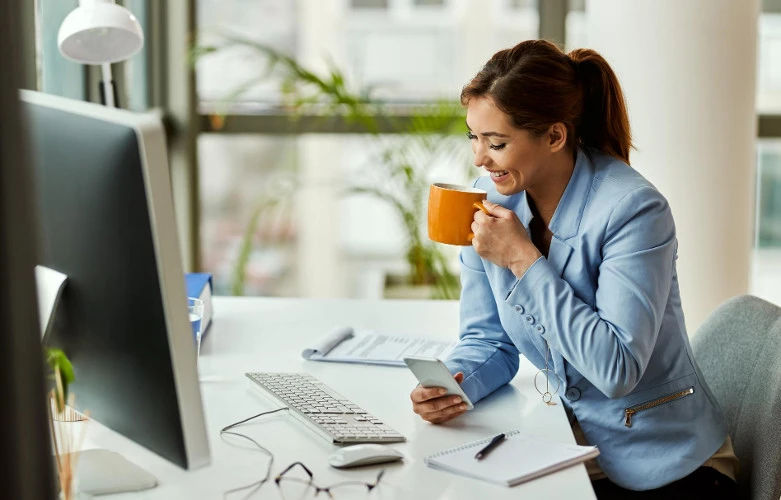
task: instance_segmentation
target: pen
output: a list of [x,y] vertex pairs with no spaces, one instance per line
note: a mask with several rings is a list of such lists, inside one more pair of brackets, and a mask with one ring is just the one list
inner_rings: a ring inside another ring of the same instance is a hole
[[480,460],[485,457],[488,453],[500,444],[505,439],[505,435],[506,434],[502,433],[492,438],[490,442],[484,447],[478,451],[474,458]]

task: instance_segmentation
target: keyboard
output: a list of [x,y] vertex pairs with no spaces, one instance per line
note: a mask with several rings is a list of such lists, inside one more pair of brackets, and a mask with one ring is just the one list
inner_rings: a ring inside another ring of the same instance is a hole
[[248,378],[280,402],[289,407],[293,414],[320,434],[334,444],[383,443],[403,442],[407,439],[401,434],[345,397],[339,394],[315,377],[304,373],[267,373],[245,373]]

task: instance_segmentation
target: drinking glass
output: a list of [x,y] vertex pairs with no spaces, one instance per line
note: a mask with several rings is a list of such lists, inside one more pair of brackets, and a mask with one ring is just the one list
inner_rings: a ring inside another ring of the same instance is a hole
[[196,344],[196,363],[197,365],[200,353],[202,330],[202,320],[204,312],[204,303],[200,299],[189,297],[187,297],[189,318]]

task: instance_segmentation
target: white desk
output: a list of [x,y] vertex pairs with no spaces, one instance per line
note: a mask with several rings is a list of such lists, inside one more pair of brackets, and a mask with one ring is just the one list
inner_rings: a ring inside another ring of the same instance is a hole
[[[226,443],[219,436],[219,428],[277,406],[251,387],[243,373],[251,371],[309,372],[404,434],[408,442],[392,445],[405,454],[405,461],[342,471],[327,466],[326,458],[335,448],[286,412],[265,416],[237,429],[266,447],[275,454],[272,478],[291,462],[302,461],[311,469],[318,484],[326,485],[347,479],[373,480],[380,468],[387,469],[380,486],[364,499],[500,499],[504,498],[595,499],[584,465],[580,465],[510,489],[428,468],[423,462],[424,455],[515,427],[562,443],[575,443],[562,406],[545,406],[531,381],[536,370],[522,358],[521,370],[510,386],[504,387],[478,404],[474,410],[445,425],[429,425],[412,412],[409,394],[417,382],[407,368],[304,361],[299,353],[307,342],[338,325],[446,339],[458,336],[458,303],[438,301],[369,301],[239,298],[215,298],[215,321],[202,346],[200,363],[204,379],[222,376],[222,380],[201,383],[212,456],[212,466],[187,472],[95,422],[90,424],[86,448],[101,447],[116,451],[156,475],[161,485],[131,497],[149,499],[221,498],[224,491],[258,480],[266,472],[267,458],[259,452]],[[281,498],[273,480],[263,486],[252,498]]]

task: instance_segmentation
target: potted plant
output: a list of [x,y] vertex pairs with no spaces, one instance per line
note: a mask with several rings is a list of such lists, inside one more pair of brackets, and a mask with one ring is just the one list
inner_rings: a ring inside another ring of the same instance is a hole
[[[364,170],[370,174],[339,188],[346,194],[366,194],[376,197],[391,206],[404,227],[408,270],[405,280],[408,285],[430,287],[429,298],[454,299],[460,295],[459,277],[451,270],[447,253],[440,244],[429,241],[425,233],[426,199],[431,180],[428,176],[432,163],[437,161],[469,166],[459,139],[465,130],[461,106],[455,102],[441,102],[413,107],[404,119],[398,119],[390,106],[372,98],[372,88],[351,90],[342,71],[332,65],[327,75],[320,75],[304,67],[294,59],[268,46],[235,34],[221,33],[223,45],[197,46],[192,51],[192,59],[235,45],[253,48],[266,59],[267,65],[257,78],[249,80],[229,94],[218,111],[211,118],[212,128],[219,129],[224,123],[224,112],[244,93],[260,81],[274,77],[279,79],[285,107],[290,110],[292,121],[305,114],[322,116],[325,121],[338,115],[349,123],[358,125],[374,140],[377,152]],[[243,238],[239,257],[234,268],[233,294],[243,294],[244,280],[259,218],[291,199],[289,190],[302,188],[300,182],[292,181],[276,185],[270,191],[263,194],[251,217]],[[393,132],[393,138],[380,134],[381,130]]]
[[74,399],[73,394],[69,394],[69,386],[75,379],[72,365],[62,349],[44,346],[45,362],[49,371],[50,387],[47,392],[46,400],[57,475],[60,489],[60,499],[66,500],[90,498],[92,497],[76,490],[76,473],[81,443],[85,435],[86,430],[83,426],[78,430],[72,427],[72,422],[86,421],[88,416],[80,414],[73,410]]

